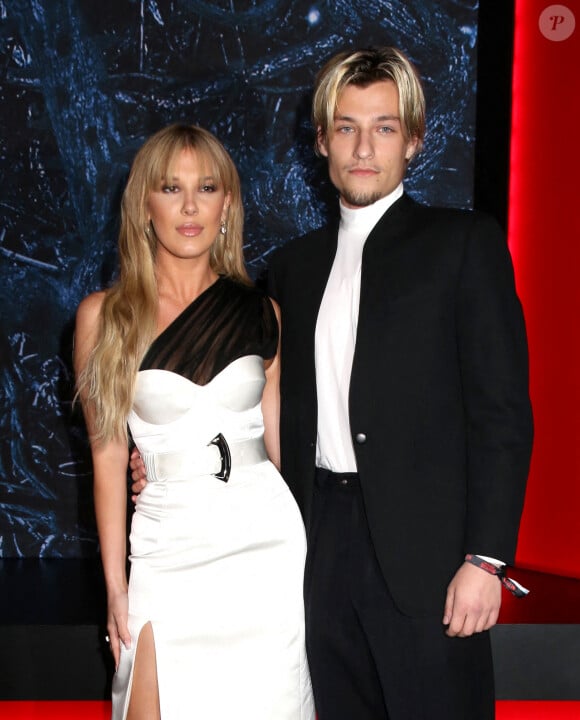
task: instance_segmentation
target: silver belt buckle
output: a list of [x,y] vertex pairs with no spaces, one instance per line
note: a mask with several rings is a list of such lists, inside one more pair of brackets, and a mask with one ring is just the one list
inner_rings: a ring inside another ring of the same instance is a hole
[[230,476],[231,468],[231,458],[230,449],[224,436],[219,432],[208,444],[207,446],[214,445],[218,448],[220,454],[221,466],[219,471],[212,474],[218,479],[227,482]]

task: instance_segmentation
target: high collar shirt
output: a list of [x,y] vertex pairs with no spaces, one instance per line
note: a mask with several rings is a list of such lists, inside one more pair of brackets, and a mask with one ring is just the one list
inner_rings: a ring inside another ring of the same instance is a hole
[[355,209],[346,208],[341,202],[337,249],[318,314],[315,335],[315,358],[318,411],[316,466],[336,472],[357,472],[356,462],[349,419],[348,396],[357,331],[360,295],[362,254],[367,237],[382,216],[404,192],[401,183],[393,192],[369,206]]

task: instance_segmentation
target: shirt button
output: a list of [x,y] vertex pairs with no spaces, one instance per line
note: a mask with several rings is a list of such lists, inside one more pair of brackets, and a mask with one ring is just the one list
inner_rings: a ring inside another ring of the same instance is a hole
[[340,480],[340,484],[344,486],[347,485],[348,485],[348,480],[349,479],[343,478]]
[[359,444],[363,444],[367,441],[367,437],[365,433],[357,433],[355,437],[356,442]]

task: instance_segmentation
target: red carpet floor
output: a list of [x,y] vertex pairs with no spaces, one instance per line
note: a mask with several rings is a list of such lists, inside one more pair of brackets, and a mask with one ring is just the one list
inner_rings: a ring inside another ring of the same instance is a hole
[[[110,702],[76,702],[15,701],[13,702],[0,702],[0,719],[5,720],[110,720]],[[530,701],[498,701],[497,706],[497,715],[496,720],[580,720],[580,702]]]

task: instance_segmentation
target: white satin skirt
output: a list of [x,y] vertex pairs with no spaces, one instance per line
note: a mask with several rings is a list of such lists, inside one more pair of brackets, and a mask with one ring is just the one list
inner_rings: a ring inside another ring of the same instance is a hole
[[162,720],[313,720],[315,716],[304,641],[303,577],[306,547],[302,517],[287,486],[270,461],[235,469],[227,484],[210,475],[149,483],[138,499],[130,536],[129,628],[132,639],[132,649],[122,649],[120,665],[113,682],[113,720],[125,720],[129,701],[135,653],[142,627],[150,621],[154,637]]

